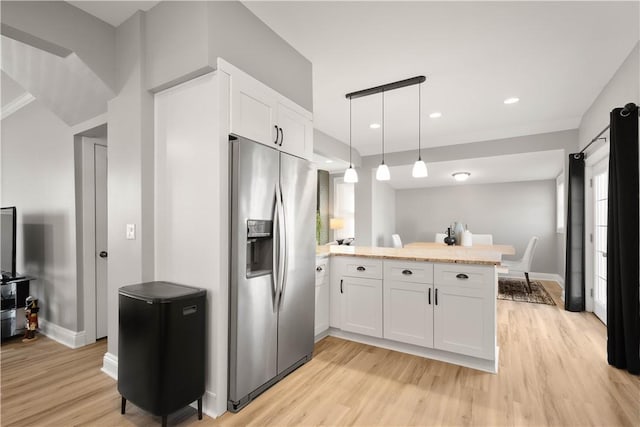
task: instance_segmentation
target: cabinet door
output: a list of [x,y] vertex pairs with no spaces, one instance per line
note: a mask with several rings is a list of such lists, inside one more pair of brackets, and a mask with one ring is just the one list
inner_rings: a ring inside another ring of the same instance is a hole
[[231,133],[274,147],[278,136],[276,128],[276,94],[270,89],[251,77],[238,72],[232,75],[230,81],[231,104],[230,121],[230,127]]
[[376,279],[369,279],[346,277],[341,278],[341,315],[342,313],[341,326],[342,330],[382,338],[382,280]]
[[313,152],[313,130],[312,121],[297,111],[292,105],[288,105],[284,100],[279,100],[277,106],[277,125],[281,128],[280,143],[279,148],[283,151],[296,156],[310,160]]
[[322,282],[324,283],[316,284],[315,292],[316,290],[315,323],[314,334],[317,335],[325,331],[329,328],[329,286],[327,281]]
[[440,286],[436,283],[434,291],[434,348],[487,359],[495,358],[495,301],[492,296],[491,290],[484,287],[475,288],[458,286]]
[[432,285],[406,282],[397,280],[384,280],[384,338],[425,347],[433,347],[433,292]]

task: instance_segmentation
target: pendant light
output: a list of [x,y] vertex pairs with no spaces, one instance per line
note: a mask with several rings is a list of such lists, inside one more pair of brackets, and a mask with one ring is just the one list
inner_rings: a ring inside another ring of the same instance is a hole
[[419,146],[418,151],[418,160],[414,164],[412,172],[412,176],[415,178],[420,178],[427,177],[428,173],[427,168],[425,162],[421,158],[421,84],[419,84],[419,104],[418,137]]
[[386,91],[382,90],[382,163],[378,166],[376,174],[376,179],[379,181],[386,181],[390,180],[390,172],[388,167],[384,161],[384,138],[385,134],[384,115],[385,111],[384,110],[384,106],[385,92]]
[[349,129],[350,133],[349,138],[349,162],[350,166],[345,170],[344,177],[344,183],[358,183],[358,176],[356,171],[353,167],[352,162],[352,113],[351,109],[352,103],[351,96],[349,99]]

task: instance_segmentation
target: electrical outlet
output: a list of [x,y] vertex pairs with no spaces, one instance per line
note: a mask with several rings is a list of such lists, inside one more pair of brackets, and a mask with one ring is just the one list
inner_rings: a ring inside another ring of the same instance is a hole
[[126,227],[126,239],[131,240],[135,240],[135,224],[127,224]]

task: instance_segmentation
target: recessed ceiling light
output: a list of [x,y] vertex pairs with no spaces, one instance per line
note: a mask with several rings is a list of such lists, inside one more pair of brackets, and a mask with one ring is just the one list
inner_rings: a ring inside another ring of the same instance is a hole
[[457,173],[453,173],[452,175],[456,181],[465,181],[470,177],[470,173],[468,172],[455,172]]
[[328,159],[324,162],[327,163],[333,163],[333,160]]
[[372,129],[377,129],[381,127],[382,126],[378,123],[372,123],[368,126]]
[[430,118],[440,118],[442,115],[442,113],[440,112],[434,112],[429,115]]
[[519,102],[519,98],[515,97],[511,97],[504,100],[504,104],[514,104],[518,102]]

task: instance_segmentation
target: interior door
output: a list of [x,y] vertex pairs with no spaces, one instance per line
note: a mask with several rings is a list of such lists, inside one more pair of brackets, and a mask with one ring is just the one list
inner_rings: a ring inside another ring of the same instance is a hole
[[607,282],[607,220],[608,198],[608,157],[596,164],[593,168],[592,187],[593,199],[593,228],[592,232],[593,240],[593,264],[594,304],[594,312],[606,326]]
[[107,259],[107,218],[107,147],[99,144],[94,144],[94,151],[95,219],[95,249],[96,261],[95,265],[96,305],[96,339],[102,338],[107,336]]

